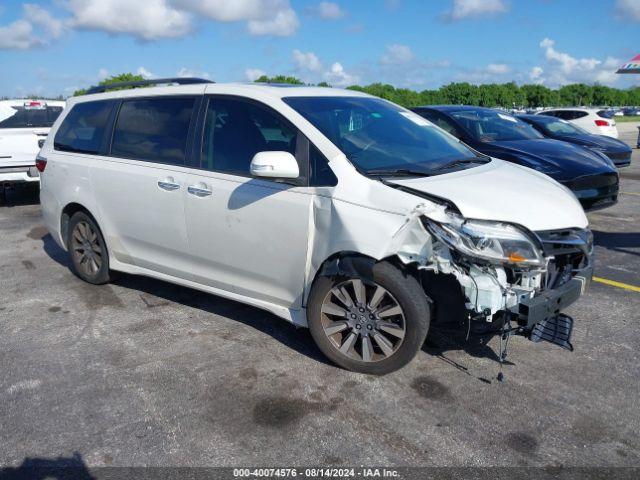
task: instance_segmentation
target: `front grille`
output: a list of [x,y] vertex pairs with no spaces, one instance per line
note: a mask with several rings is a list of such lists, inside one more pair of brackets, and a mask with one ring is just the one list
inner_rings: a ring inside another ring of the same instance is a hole
[[625,161],[629,161],[631,158],[631,151],[627,151],[625,152],[617,152],[607,153],[607,156],[612,160]]
[[535,232],[542,245],[545,256],[553,257],[549,262],[545,288],[550,289],[559,287],[569,281],[578,272],[590,266],[591,256],[593,249],[593,237],[591,231],[587,229],[578,229],[573,228],[567,229]]
[[615,172],[602,174],[585,176],[571,181],[565,185],[572,190],[578,190],[595,189],[617,185],[618,183],[618,176]]

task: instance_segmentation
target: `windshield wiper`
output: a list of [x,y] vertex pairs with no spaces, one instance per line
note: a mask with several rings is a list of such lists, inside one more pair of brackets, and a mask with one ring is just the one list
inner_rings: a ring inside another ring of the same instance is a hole
[[491,161],[489,157],[475,157],[471,158],[461,159],[455,160],[440,166],[433,169],[433,171],[438,171],[447,170],[457,166],[477,163],[484,164],[488,163]]
[[365,171],[366,175],[381,176],[430,176],[430,173],[424,171],[420,171],[403,168],[397,169],[371,169]]

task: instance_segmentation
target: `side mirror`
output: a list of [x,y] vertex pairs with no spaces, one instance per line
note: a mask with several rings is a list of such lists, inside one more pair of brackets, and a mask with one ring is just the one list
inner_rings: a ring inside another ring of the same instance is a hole
[[300,174],[298,165],[296,159],[291,153],[283,151],[263,151],[255,154],[250,165],[250,171],[252,175],[257,177],[278,178],[298,178]]

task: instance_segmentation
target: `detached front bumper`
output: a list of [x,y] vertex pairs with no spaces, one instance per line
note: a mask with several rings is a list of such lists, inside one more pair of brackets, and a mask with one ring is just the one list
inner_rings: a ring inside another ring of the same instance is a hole
[[573,347],[570,341],[574,322],[572,317],[561,312],[580,298],[586,291],[590,285],[593,272],[592,266],[584,270],[567,282],[557,288],[544,291],[536,296],[522,301],[510,310],[511,315],[518,325],[518,333],[525,336],[534,342],[546,341],[555,344],[572,351]]
[[540,294],[531,298],[522,300],[519,304],[512,308],[511,312],[517,316],[518,325],[524,327],[528,330],[532,330],[536,324],[555,316],[579,299],[586,291],[591,282],[592,274],[592,268],[590,267],[559,287],[541,292]]

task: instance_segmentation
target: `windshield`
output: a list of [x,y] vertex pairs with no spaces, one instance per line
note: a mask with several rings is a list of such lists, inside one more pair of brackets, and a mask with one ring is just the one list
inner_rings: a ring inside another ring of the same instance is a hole
[[576,136],[581,135],[589,133],[577,126],[566,121],[559,119],[555,119],[552,117],[547,117],[550,119],[548,122],[546,117],[544,121],[539,122],[539,126],[546,132],[553,135],[562,136]]
[[463,109],[465,110],[451,111],[447,112],[462,125],[473,137],[476,141],[485,142],[537,139],[544,137],[532,127],[526,123],[509,114],[487,109]]
[[448,135],[415,113],[406,111],[391,103],[377,98],[343,97],[285,97],[284,101],[309,121],[340,149],[355,166],[362,171],[372,173],[387,170],[403,170],[428,174],[444,166],[460,160],[477,158],[476,154],[452,136]]

